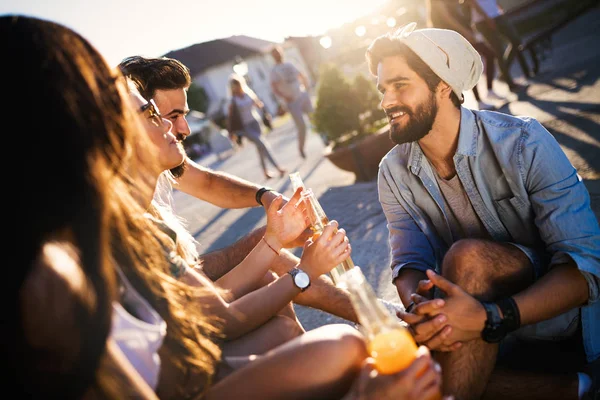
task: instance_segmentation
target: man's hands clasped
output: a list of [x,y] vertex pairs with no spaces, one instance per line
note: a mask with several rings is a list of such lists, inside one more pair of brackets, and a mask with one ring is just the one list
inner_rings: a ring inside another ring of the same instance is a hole
[[[415,304],[410,312],[398,311],[398,317],[408,323],[417,343],[427,346],[430,350],[441,351],[454,351],[460,348],[464,342],[479,338],[484,327],[486,316],[485,311],[481,303],[458,286],[429,269],[427,275],[429,279],[420,281],[416,292],[410,297]],[[435,286],[445,294],[444,298],[433,299],[430,292]]]

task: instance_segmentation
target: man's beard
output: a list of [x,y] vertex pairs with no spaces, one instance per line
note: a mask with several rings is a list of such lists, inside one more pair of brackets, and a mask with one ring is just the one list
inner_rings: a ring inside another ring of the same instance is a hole
[[[184,173],[187,168],[187,157],[186,157],[181,164],[169,170],[175,179],[176,178],[180,178]],[[184,153],[185,155],[185,150]]]
[[414,113],[410,110],[404,107],[396,107],[386,110],[388,117],[395,112],[404,112],[408,120],[403,127],[399,124],[393,124],[390,128],[390,138],[395,144],[400,144],[417,141],[423,138],[431,131],[438,109],[436,100],[433,92],[431,92],[428,100],[423,103],[418,105]]

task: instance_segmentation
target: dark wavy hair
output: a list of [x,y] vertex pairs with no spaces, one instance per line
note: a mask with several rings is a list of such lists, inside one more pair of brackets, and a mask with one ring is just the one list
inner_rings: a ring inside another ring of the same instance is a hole
[[132,80],[135,84],[141,95],[146,99],[153,99],[157,90],[187,89],[191,84],[191,78],[189,68],[179,61],[175,59],[166,57],[152,58],[137,56],[132,56],[124,59],[119,63],[118,67],[124,75]]

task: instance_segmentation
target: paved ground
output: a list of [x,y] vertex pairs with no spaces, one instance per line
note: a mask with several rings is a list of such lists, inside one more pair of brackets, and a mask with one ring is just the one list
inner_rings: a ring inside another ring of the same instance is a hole
[[[553,50],[543,63],[540,74],[531,80],[529,89],[517,99],[514,95],[499,110],[516,115],[528,115],[538,118],[554,135],[584,180],[591,195],[596,216],[600,218],[600,83],[598,79],[600,75],[600,10],[595,9],[566,28],[553,38]],[[276,157],[288,171],[299,171],[307,186],[313,188],[329,218],[338,220],[348,233],[353,247],[353,261],[360,266],[380,297],[397,302],[397,295],[390,282],[389,251],[385,218],[378,203],[375,182],[355,183],[354,175],[338,169],[322,156],[324,146],[318,135],[310,134],[308,140],[308,159],[302,160],[297,154],[294,129],[289,122],[267,136]],[[189,221],[190,228],[200,244],[199,251],[206,252],[226,246],[254,228],[266,223],[262,208],[247,210],[223,210],[179,192],[175,194],[175,205],[178,212]],[[221,162],[213,155],[199,161],[204,165],[229,172],[252,181],[264,183],[288,195],[291,190],[287,177],[265,181],[258,163],[258,157],[252,145],[247,146]],[[298,316],[307,330],[328,323],[344,321],[321,312],[297,306]],[[495,90],[506,93],[506,86],[495,81]],[[474,107],[475,103],[471,93],[466,100],[466,106]],[[515,64],[515,77],[520,72]],[[482,85],[481,93],[485,93],[486,86]]]

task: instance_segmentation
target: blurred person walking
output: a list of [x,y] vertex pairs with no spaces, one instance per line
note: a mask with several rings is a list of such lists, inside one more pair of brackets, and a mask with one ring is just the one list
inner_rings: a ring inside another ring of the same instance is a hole
[[[471,9],[455,0],[426,0],[427,18],[427,25],[431,28],[448,29],[456,31],[466,38],[484,59],[484,67],[486,74],[486,83],[488,91],[488,97],[491,92],[494,101],[500,98],[492,89],[495,72],[495,63],[497,59],[495,53],[486,43],[480,33],[471,27]],[[494,105],[484,101],[479,92],[477,85],[475,85],[472,90],[480,110],[491,110],[495,109]]]
[[515,92],[524,89],[526,85],[515,83],[510,72],[510,67],[515,57],[516,56],[525,77],[529,77],[529,68],[526,60],[521,48],[522,41],[519,34],[513,25],[506,17],[496,0],[464,0],[471,5],[472,15],[472,22],[476,30],[482,34],[487,42],[494,50],[498,58],[503,80],[508,84],[510,91]]
[[261,165],[266,179],[270,179],[274,177],[267,167],[266,163],[266,159],[276,168],[282,178],[287,171],[279,166],[272,154],[267,143],[262,138],[262,128],[261,124],[264,105],[248,85],[243,77],[233,74],[229,80],[231,95],[231,100],[228,112],[228,129],[230,133],[238,134],[254,143],[257,149]]
[[304,115],[310,115],[314,110],[310,96],[309,90],[310,86],[308,78],[290,62],[284,61],[283,49],[278,45],[271,50],[271,54],[275,62],[270,74],[271,87],[275,95],[283,100],[294,121],[297,131],[299,152],[302,158],[306,158],[305,150],[306,132],[307,129]]

